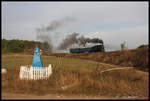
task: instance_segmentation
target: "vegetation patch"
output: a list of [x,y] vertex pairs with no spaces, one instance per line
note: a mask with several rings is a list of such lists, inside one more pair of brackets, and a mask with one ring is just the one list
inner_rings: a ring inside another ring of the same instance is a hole
[[29,94],[42,95],[49,94],[80,95],[109,96],[135,96],[148,97],[148,73],[142,72],[140,72],[134,69],[126,69],[110,71],[102,73],[100,72],[106,69],[115,68],[115,67],[103,64],[103,65],[99,64],[96,62],[84,60],[77,59],[61,58],[49,56],[42,56],[44,66],[45,65],[52,64],[52,68],[53,72],[51,76],[50,76],[48,80],[20,80],[19,77],[19,70],[21,65],[24,65],[31,64],[32,56],[28,56],[28,57],[20,55],[15,56],[15,60],[13,55],[9,56],[9,59],[8,57],[3,55],[2,58],[2,64],[7,64],[7,70],[8,70],[7,74],[2,74],[2,92],[16,93]]
[[97,62],[101,62],[111,64],[117,65],[123,67],[136,67],[136,69],[139,69],[143,71],[148,71],[149,69],[149,51],[148,46],[146,47],[139,48],[132,50],[117,51],[109,52],[105,52],[89,53],[64,53],[54,54],[50,54],[50,55],[59,57],[76,58],[96,61]]

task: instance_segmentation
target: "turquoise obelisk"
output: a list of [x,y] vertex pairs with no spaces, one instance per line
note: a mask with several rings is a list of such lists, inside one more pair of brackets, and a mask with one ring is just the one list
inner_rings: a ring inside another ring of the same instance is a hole
[[43,68],[42,60],[40,56],[39,49],[39,47],[37,45],[34,50],[34,54],[32,62],[32,67],[35,68],[37,67],[41,69]]

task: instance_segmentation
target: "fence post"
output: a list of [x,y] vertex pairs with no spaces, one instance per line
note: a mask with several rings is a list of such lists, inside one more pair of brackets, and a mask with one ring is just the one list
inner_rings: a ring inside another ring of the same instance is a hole
[[20,68],[20,75],[19,76],[21,80],[22,78],[22,65]]
[[33,79],[35,79],[35,69],[33,67]]
[[29,71],[29,78],[32,79],[32,68],[30,66]]
[[25,70],[26,74],[27,79],[29,79],[28,72],[28,68],[26,66],[26,72]]

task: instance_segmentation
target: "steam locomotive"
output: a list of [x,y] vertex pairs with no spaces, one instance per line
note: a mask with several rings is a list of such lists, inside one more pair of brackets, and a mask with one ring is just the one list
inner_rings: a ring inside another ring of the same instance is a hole
[[70,53],[79,53],[90,52],[88,53],[95,52],[104,52],[104,45],[102,44],[96,44],[98,45],[94,45],[90,47],[80,48],[71,48],[69,49]]

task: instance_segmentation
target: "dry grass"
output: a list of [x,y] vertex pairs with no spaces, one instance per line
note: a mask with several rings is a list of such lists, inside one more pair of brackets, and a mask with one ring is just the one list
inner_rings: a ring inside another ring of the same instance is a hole
[[[2,91],[8,92],[19,93],[29,93],[41,95],[51,93],[70,94],[79,94],[94,95],[98,95],[117,96],[138,96],[147,97],[148,95],[148,76],[145,74],[140,74],[133,69],[121,70],[112,71],[101,74],[96,70],[92,69],[91,71],[86,69],[79,70],[68,70],[61,68],[55,68],[53,69],[53,73],[51,76],[48,80],[40,80],[34,81],[20,80],[18,77],[18,73],[8,72],[7,75],[3,75],[2,80]],[[62,89],[62,87],[66,87],[66,89]]]
[[[20,80],[19,77],[19,69],[20,65],[29,64],[32,59],[32,56],[26,57],[10,56],[9,58],[4,56],[2,59],[2,64],[7,63],[9,66],[7,74],[2,74],[2,91],[4,92],[21,93],[25,94],[26,93],[31,94],[42,95],[50,93],[51,94],[65,94],[67,95],[72,94],[81,95],[79,94],[86,95],[93,95],[98,96],[96,95],[117,96],[135,96],[148,97],[148,73],[140,72],[134,69],[130,69],[118,70],[106,72],[101,74],[100,72],[105,69],[108,68],[113,68],[115,67],[111,67],[103,65],[102,65],[88,61],[72,59],[63,58],[49,57],[43,57],[43,61],[46,65],[49,63],[53,64],[53,73],[48,80],[40,80],[34,81]],[[13,65],[15,67],[10,67]],[[76,63],[81,63],[81,66],[80,64]],[[72,62],[73,65],[71,65]],[[70,66],[71,68],[68,67]]]
[[77,58],[91,60],[99,62],[107,63],[116,65],[126,67],[136,67],[136,68],[144,71],[148,71],[149,69],[149,48],[147,47],[142,48],[133,50],[117,51],[109,52],[105,52],[89,53],[73,53],[73,54],[71,53],[67,54],[63,53],[57,54],[51,54],[51,55],[59,57],[62,57]]

